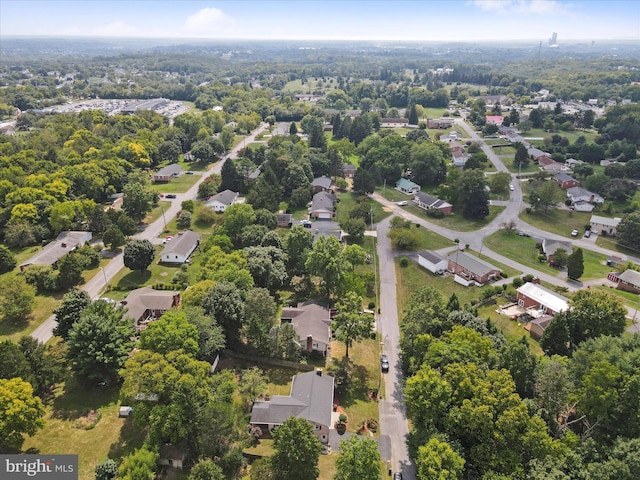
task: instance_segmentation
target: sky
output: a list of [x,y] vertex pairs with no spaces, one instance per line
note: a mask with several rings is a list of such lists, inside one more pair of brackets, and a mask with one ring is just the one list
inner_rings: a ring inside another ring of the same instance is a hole
[[564,40],[640,40],[640,0],[428,0],[398,1],[354,0],[290,0],[286,1],[254,0],[215,1],[167,0],[0,0],[0,36],[32,35],[98,37],[181,38],[188,39],[348,40],[446,41],[547,40],[557,31],[559,44]]

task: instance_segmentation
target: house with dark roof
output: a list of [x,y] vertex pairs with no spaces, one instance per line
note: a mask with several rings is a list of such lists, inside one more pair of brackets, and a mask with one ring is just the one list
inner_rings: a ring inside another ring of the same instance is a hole
[[559,173],[554,177],[557,182],[562,189],[566,189],[579,186],[580,182],[569,175],[565,173]]
[[322,177],[318,177],[313,180],[311,184],[312,191],[315,193],[325,191],[331,191],[333,183],[332,178],[324,176]]
[[580,187],[574,187],[567,189],[567,199],[570,200],[572,209],[576,211],[581,211],[592,212],[596,204],[600,204],[604,203],[604,198],[597,194]]
[[331,339],[331,320],[330,310],[325,306],[313,300],[299,303],[296,307],[286,307],[282,309],[281,320],[282,323],[291,323],[301,340],[303,350],[308,352],[317,351],[326,356]]
[[500,275],[500,269],[479,258],[462,251],[457,250],[448,255],[448,271],[455,274],[455,282],[468,286],[472,284],[483,285],[489,281],[496,278]]
[[178,177],[182,172],[182,167],[178,164],[170,164],[170,165],[163,167],[156,172],[153,176],[153,180],[157,183],[164,182],[169,182],[173,178]]
[[205,206],[212,208],[217,212],[223,212],[230,206],[237,201],[238,197],[238,193],[227,189],[211,197],[206,201]]
[[621,218],[617,217],[612,218],[604,217],[596,215],[592,215],[590,221],[591,231],[597,234],[602,235],[617,236],[617,228],[620,222],[621,222]]
[[558,249],[562,249],[569,255],[573,252],[573,247],[571,242],[558,240],[548,239],[542,239],[542,251],[546,256],[547,260],[550,264],[554,264],[554,256]]
[[539,340],[542,338],[544,331],[551,322],[553,320],[553,316],[549,315],[543,315],[530,321],[525,328],[529,330],[530,336],[534,338]]
[[172,263],[181,264],[185,263],[199,244],[200,234],[189,230],[178,234],[167,243],[161,253],[160,261],[163,263]]
[[426,210],[436,209],[442,211],[444,215],[450,215],[452,211],[452,205],[447,202],[432,196],[424,192],[417,192],[414,198],[413,202],[419,207]]
[[63,231],[57,236],[55,240],[46,245],[37,253],[19,265],[21,271],[26,267],[30,265],[48,265],[52,266],[56,265],[60,258],[78,248],[91,241],[92,237],[92,233],[83,231]]
[[633,270],[628,269],[618,275],[618,289],[640,294],[640,272]]
[[335,204],[337,201],[336,195],[325,191],[322,191],[315,194],[312,199],[312,203],[309,212],[310,218],[325,219],[331,219],[335,214]]
[[444,129],[452,127],[454,123],[454,119],[448,118],[433,119],[427,118],[427,127],[431,129]]
[[253,404],[250,420],[251,427],[259,427],[265,435],[269,433],[276,427],[281,425],[288,419],[292,417],[305,419],[311,423],[315,434],[323,444],[328,443],[331,424],[334,395],[334,377],[323,374],[322,370],[318,370],[299,374],[294,376],[289,396],[274,395],[267,401],[257,401]]
[[429,250],[425,250],[418,253],[418,264],[433,273],[441,272],[447,269],[448,264],[447,260],[443,258],[434,252]]
[[342,166],[342,171],[345,179],[346,178],[353,178],[357,169],[354,165],[350,164],[346,164]]
[[421,187],[415,183],[405,178],[401,178],[395,182],[395,189],[407,195],[414,195],[420,191]]
[[123,318],[128,318],[132,320],[138,331],[144,330],[149,322],[156,320],[173,307],[179,306],[180,302],[180,294],[176,291],[158,290],[148,287],[143,287],[131,291],[121,303],[127,310]]
[[452,164],[457,167],[464,167],[464,166],[469,158],[468,154],[461,145],[457,144],[452,144],[450,147],[452,158]]

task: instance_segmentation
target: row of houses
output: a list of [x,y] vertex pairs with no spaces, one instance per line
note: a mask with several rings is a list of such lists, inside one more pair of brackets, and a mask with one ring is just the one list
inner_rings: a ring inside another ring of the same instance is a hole
[[421,187],[413,182],[405,178],[400,178],[395,184],[395,189],[406,195],[413,196],[412,200],[414,204],[425,210],[429,210],[433,209],[442,211],[443,215],[450,215],[452,212],[452,205],[445,201],[426,193],[420,191]]

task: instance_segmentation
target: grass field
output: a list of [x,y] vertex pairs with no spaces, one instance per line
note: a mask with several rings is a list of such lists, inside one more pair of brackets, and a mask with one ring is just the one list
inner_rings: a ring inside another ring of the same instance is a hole
[[[339,203],[337,205],[335,221],[341,223],[349,218],[349,212],[355,208],[357,204],[357,196],[351,192],[343,192],[338,194]],[[386,212],[380,204],[370,199],[367,199],[367,204],[369,205],[369,209],[373,211],[373,223],[377,223],[381,221],[385,218],[390,215],[390,212]],[[366,222],[368,230],[372,219],[368,218]]]
[[546,213],[532,211],[532,213],[528,213],[524,211],[520,214],[520,218],[527,223],[533,226],[546,231],[567,237],[568,239],[572,238],[570,234],[573,229],[579,229],[580,234],[584,233],[584,226],[589,224],[591,213],[585,212],[575,212],[571,210],[559,209],[549,209]]
[[62,299],[63,293],[57,293],[48,295],[36,295],[35,299],[34,308],[31,314],[25,322],[9,322],[5,320],[0,321],[0,340],[4,340],[8,339],[17,342],[21,336],[29,335],[45,321],[59,305]]
[[[28,437],[23,446],[23,451],[31,453],[54,454],[79,454],[79,480],[91,480],[95,478],[94,469],[96,464],[108,457],[117,461],[141,446],[145,433],[134,425],[131,418],[126,419],[118,418],[119,403],[118,398],[118,389],[73,390],[60,386],[56,396],[46,409],[45,426],[32,437]],[[97,415],[97,421],[92,428],[87,429],[86,424],[91,416]]]
[[[574,143],[577,138],[581,136],[585,137],[588,143],[593,142],[598,133],[594,130],[589,130],[585,131],[577,130],[569,132],[570,131],[556,131],[552,133],[547,132],[543,129],[534,129],[522,134],[523,138],[539,138],[550,137],[555,134],[557,134],[568,139],[570,143]],[[540,141],[533,141],[532,143],[540,144]]]
[[148,189],[161,193],[183,193],[190,189],[201,177],[200,175],[191,175],[183,174],[166,183],[156,183],[151,185]]
[[452,213],[454,214],[441,218],[433,218],[428,216],[424,210],[414,205],[407,205],[406,209],[411,213],[430,222],[452,230],[463,232],[478,230],[487,225],[501,213],[504,207],[500,206],[489,206],[489,215],[481,221],[465,219],[461,214]]

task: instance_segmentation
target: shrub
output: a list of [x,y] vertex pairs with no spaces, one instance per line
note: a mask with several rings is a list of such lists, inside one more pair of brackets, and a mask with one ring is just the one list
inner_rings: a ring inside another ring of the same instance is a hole
[[409,264],[409,259],[406,257],[402,257],[399,262],[400,266],[404,268],[408,266]]
[[441,210],[437,209],[433,208],[435,209],[428,209],[427,212],[426,212],[429,217],[436,218],[442,218],[446,215]]
[[515,288],[519,288],[521,286],[525,283],[520,277],[515,277],[512,283]]
[[525,282],[532,282],[535,277],[531,274],[527,274],[522,277],[522,278],[524,281]]
[[375,303],[373,302],[369,302],[368,305],[368,309],[369,309],[373,310],[375,307]]
[[347,421],[347,416],[343,413],[339,415],[339,421],[342,423],[346,423]]

